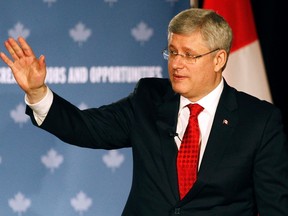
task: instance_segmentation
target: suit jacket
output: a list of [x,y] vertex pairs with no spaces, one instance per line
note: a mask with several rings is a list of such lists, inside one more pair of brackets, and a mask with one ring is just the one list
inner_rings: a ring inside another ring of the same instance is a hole
[[[197,181],[184,199],[179,200],[177,181],[176,163],[177,149],[174,139],[176,128],[180,96],[173,92],[169,79],[145,78],[140,80],[133,93],[127,97],[109,105],[82,111],[54,93],[53,103],[44,122],[40,127],[68,143],[82,147],[101,149],[112,149],[132,147],[133,159],[133,179],[130,193],[122,215],[127,216],[170,216],[174,215],[189,216],[255,216],[259,212],[261,216],[288,216],[288,146],[286,137],[282,129],[281,115],[279,110],[271,104],[234,89],[225,82],[223,91],[218,105],[210,134],[200,168]],[[26,113],[30,115],[33,123],[37,126],[30,108],[28,106]]]

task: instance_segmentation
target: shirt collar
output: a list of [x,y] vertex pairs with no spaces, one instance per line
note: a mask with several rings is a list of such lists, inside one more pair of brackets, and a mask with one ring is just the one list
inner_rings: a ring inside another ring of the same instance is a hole
[[[222,77],[221,81],[217,87],[207,95],[196,102],[193,103],[196,103],[197,103],[202,106],[205,110],[211,114],[214,114],[216,111],[217,106],[222,92],[224,87],[224,82]],[[180,111],[190,103],[192,103],[191,101],[190,101],[186,98],[182,96],[180,96],[180,107],[179,111]]]

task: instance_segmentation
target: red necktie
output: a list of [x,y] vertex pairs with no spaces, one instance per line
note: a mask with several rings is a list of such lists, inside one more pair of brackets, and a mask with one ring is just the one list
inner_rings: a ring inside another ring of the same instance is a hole
[[180,196],[181,200],[191,188],[196,180],[197,176],[198,169],[199,153],[200,146],[199,142],[200,132],[197,118],[199,114],[204,108],[198,104],[189,104],[188,107],[190,111],[190,115],[188,124],[184,135],[182,141],[180,148],[178,152],[177,161],[178,182],[179,188]]

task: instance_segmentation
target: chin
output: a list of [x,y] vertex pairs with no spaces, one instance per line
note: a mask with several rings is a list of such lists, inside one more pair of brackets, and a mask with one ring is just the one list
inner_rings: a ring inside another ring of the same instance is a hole
[[180,94],[183,95],[186,93],[184,92],[188,92],[184,89],[186,88],[182,88],[184,87],[180,85],[176,85],[172,83],[172,87],[174,91],[175,92]]

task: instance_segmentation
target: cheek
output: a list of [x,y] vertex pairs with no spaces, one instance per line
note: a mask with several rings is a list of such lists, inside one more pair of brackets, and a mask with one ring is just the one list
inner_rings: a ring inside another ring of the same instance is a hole
[[168,62],[167,66],[168,70],[169,73],[173,71],[173,69],[172,65],[168,60]]

